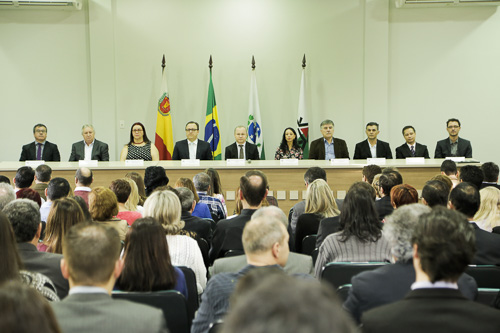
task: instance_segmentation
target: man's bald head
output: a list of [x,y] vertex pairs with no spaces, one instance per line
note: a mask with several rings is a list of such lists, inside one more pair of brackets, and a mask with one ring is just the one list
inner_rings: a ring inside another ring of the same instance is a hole
[[75,176],[77,183],[77,185],[87,187],[91,185],[93,181],[93,174],[91,170],[89,168],[85,167],[80,167],[76,172]]
[[256,170],[252,170],[247,172],[244,176],[240,178],[240,189],[244,199],[250,206],[254,207],[258,207],[267,194],[267,178],[263,172]]

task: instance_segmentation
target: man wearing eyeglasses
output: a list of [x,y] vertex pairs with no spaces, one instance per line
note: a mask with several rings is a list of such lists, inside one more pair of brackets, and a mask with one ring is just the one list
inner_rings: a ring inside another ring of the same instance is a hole
[[452,118],[447,121],[447,130],[449,134],[449,137],[443,140],[437,142],[434,158],[459,157],[463,156],[467,158],[472,158],[472,147],[470,141],[462,138],[459,138],[459,134],[461,127],[460,121],[456,118]]
[[60,154],[57,145],[46,141],[47,133],[47,127],[43,124],[36,124],[33,129],[33,132],[35,140],[34,142],[27,144],[22,147],[21,155],[19,161],[34,160],[55,161],[60,162]]
[[212,160],[212,154],[209,143],[198,139],[199,129],[199,124],[193,121],[189,121],[185,126],[186,136],[187,139],[176,142],[174,149],[172,160],[176,160],[189,159]]

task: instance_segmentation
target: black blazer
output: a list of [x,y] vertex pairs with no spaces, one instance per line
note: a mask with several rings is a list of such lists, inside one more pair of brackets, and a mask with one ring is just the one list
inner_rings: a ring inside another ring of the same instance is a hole
[[192,216],[189,211],[183,211],[181,214],[181,220],[185,222],[183,229],[187,231],[191,231],[196,233],[198,237],[205,239],[210,245],[212,241],[212,233],[211,224],[208,220],[200,218],[196,216]]
[[[172,160],[189,159],[189,149],[187,139],[176,142],[174,149]],[[196,158],[202,160],[213,160],[212,155],[210,144],[204,141],[198,139]]]
[[[258,147],[254,144],[247,142],[245,144],[245,150],[246,160],[260,160],[259,152],[258,151]],[[233,143],[225,148],[225,159],[238,159],[239,155],[238,147],[237,146],[236,142]]]
[[[434,158],[445,158],[451,156],[451,147],[449,143],[449,138],[445,139],[437,142],[436,147]],[[472,158],[472,149],[470,141],[459,137],[458,141],[457,156],[463,156],[467,158]]]
[[[46,141],[43,150],[42,156],[42,160],[47,161],[51,161],[60,162],[60,154],[57,145]],[[34,141],[32,143],[24,145],[22,149],[21,155],[19,161],[36,160],[36,151],[37,149]]]
[[[94,145],[92,150],[91,159],[101,161],[109,161],[109,156],[108,145],[105,143],[94,139]],[[83,160],[85,157],[85,148],[84,146],[85,144],[83,140],[72,144],[71,156],[70,154],[69,162]]]
[[[413,157],[407,143],[404,143],[396,149],[396,159],[403,159],[409,157]],[[415,157],[419,157],[430,158],[429,155],[428,150],[426,145],[421,145],[423,144],[416,143],[415,146]]]
[[392,213],[394,209],[392,205],[391,200],[389,195],[385,196],[379,200],[375,200],[375,207],[377,211],[379,220],[382,221],[385,217],[385,216],[390,214]]
[[[311,142],[309,152],[309,159],[321,160],[325,160],[325,155],[324,138],[322,137]],[[349,154],[347,146],[345,141],[341,139],[337,138],[333,138],[334,144],[334,148],[335,158],[349,158]]]
[[476,237],[476,252],[471,264],[480,265],[500,265],[500,235],[493,233],[488,232],[478,227],[476,223],[471,223],[474,228]]
[[483,182],[481,185],[480,189],[482,189],[490,186],[492,187],[496,187],[494,188],[500,189],[500,185],[499,185],[496,183],[489,183]]
[[[363,159],[372,158],[371,151],[369,145],[368,140],[364,140],[364,141],[357,143],[355,147],[355,151],[353,159]],[[377,139],[377,143],[376,152],[377,158],[382,158],[391,159],[393,158],[389,143]]]

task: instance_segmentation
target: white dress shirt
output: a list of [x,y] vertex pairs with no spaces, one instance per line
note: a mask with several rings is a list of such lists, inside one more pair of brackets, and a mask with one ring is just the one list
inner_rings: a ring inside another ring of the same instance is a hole
[[188,140],[187,139],[189,151],[189,159],[196,159],[196,155],[197,149],[198,139],[197,139],[193,142],[192,142]]

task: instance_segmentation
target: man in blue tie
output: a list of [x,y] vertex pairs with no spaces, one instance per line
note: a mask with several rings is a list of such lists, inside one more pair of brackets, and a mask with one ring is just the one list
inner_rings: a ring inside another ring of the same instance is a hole
[[55,161],[60,162],[60,156],[57,145],[46,141],[47,133],[47,127],[43,124],[36,124],[33,128],[33,132],[35,140],[34,142],[27,144],[22,147],[21,155],[19,161],[34,160]]
[[413,126],[409,126],[404,127],[402,131],[403,136],[406,142],[402,145],[396,148],[396,159],[403,159],[409,157],[419,157],[430,158],[427,147],[428,146],[416,143],[416,131]]

